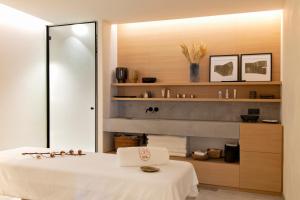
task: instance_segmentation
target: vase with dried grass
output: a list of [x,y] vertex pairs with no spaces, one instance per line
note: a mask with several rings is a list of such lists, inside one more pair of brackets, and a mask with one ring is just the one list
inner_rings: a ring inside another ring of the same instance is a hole
[[205,56],[207,49],[206,45],[201,42],[200,44],[195,44],[197,43],[192,44],[192,46],[190,50],[186,44],[182,44],[180,45],[183,54],[189,63],[190,65],[190,77],[189,77],[191,82],[196,82],[200,81],[200,63],[201,59]]

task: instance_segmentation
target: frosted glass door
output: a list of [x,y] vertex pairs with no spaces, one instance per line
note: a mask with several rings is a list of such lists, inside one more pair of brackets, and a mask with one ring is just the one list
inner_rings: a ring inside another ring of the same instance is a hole
[[49,84],[49,136],[48,136],[50,148],[67,150],[72,149],[76,150],[80,149],[91,152],[95,152],[95,144],[96,102],[95,103],[96,92],[95,88],[96,82],[95,73],[96,75],[95,48],[95,43],[96,39],[95,30],[95,23],[87,23],[83,24],[79,24],[49,27]]

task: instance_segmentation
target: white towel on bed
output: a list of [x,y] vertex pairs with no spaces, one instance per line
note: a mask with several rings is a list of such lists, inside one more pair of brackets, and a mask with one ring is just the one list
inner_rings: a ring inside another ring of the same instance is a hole
[[166,148],[156,147],[130,147],[126,148],[118,148],[117,153],[119,164],[119,165],[124,167],[127,166],[143,166],[148,165],[146,166],[153,165],[161,165],[168,164],[169,160],[169,154],[167,149]]

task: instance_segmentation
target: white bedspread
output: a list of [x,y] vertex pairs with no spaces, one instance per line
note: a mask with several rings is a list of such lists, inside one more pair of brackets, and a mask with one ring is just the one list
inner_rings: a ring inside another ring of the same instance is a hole
[[137,167],[118,167],[116,155],[96,153],[90,154],[80,157],[69,157],[38,160],[29,156],[24,156],[20,154],[23,152],[49,151],[48,149],[34,148],[24,148],[26,147],[0,152],[0,194],[33,200],[134,200],[184,200],[187,196],[196,195],[196,186],[198,182],[193,166],[189,162],[172,161],[167,165],[163,166],[159,166],[161,170],[157,173],[144,173]]

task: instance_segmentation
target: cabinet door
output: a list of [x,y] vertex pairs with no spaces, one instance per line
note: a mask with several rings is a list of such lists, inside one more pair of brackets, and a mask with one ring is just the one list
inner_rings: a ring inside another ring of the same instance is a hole
[[239,165],[237,164],[221,163],[217,163],[206,161],[196,161],[192,164],[194,164],[195,169],[198,176],[199,183],[206,184],[222,186],[233,187],[239,188]]
[[259,190],[275,192],[281,192],[282,188],[282,154],[265,153],[251,152],[247,152],[241,151],[240,170],[240,188]]
[[277,153],[282,153],[282,125],[276,124],[248,124],[244,123],[240,125],[240,147],[242,151],[260,152]]

